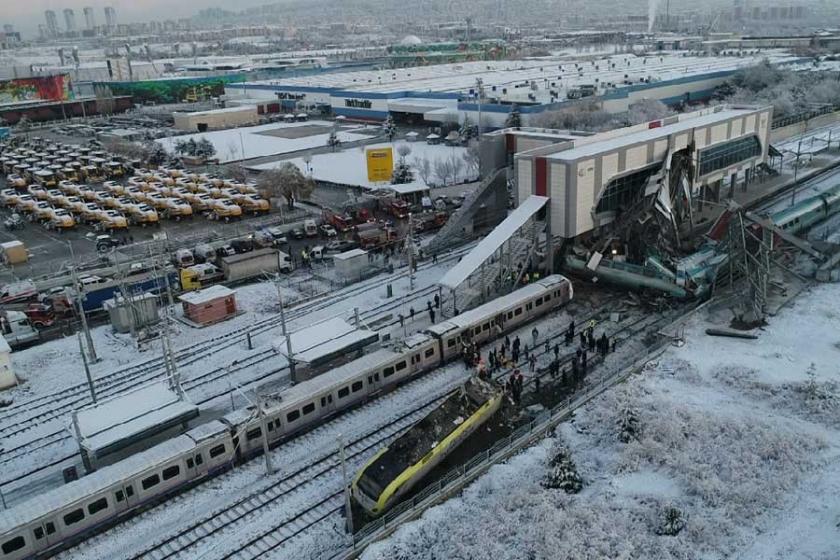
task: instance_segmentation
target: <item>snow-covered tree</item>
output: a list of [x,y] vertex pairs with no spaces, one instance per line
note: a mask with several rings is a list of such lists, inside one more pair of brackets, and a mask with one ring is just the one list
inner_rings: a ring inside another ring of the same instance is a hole
[[479,142],[476,140],[471,140],[463,156],[467,171],[471,175],[478,176],[480,169],[480,153]]
[[148,144],[149,150],[148,161],[149,165],[156,167],[162,165],[167,160],[169,156],[163,146],[156,142],[151,142]]
[[638,412],[632,407],[626,404],[621,410],[617,419],[618,437],[621,442],[626,443],[638,438],[639,430]]
[[383,123],[382,128],[384,133],[388,139],[389,142],[393,140],[397,132],[397,128],[395,123],[393,117],[389,114],[387,118]]
[[411,147],[406,144],[402,144],[396,148],[399,156],[398,162],[393,171],[391,181],[392,184],[406,184],[414,181],[414,174],[410,166],[407,162],[407,158],[411,153]]
[[513,127],[517,128],[522,126],[521,114],[518,105],[515,104],[511,106],[511,110],[506,120],[505,127]]
[[627,116],[628,124],[633,125],[656,120],[675,114],[675,112],[661,101],[654,99],[642,99],[630,104]]
[[469,118],[466,115],[463,122],[460,127],[459,131],[459,135],[464,142],[468,141],[478,135],[477,127],[473,125]]
[[196,143],[195,153],[193,155],[207,159],[212,158],[216,154],[216,150],[214,146],[210,141],[203,137]]
[[425,157],[421,158],[414,158],[414,167],[424,184],[431,186],[433,171],[431,162],[428,158]]
[[548,471],[542,483],[545,488],[561,489],[568,494],[574,494],[579,492],[583,486],[583,482],[571,457],[569,450],[562,443],[556,442],[551,452],[551,459],[548,466]]
[[676,536],[685,528],[686,524],[682,511],[673,506],[667,506],[662,513],[661,525],[657,529],[657,534],[667,536]]
[[265,171],[261,173],[257,182],[257,188],[264,193],[265,198],[285,198],[289,209],[293,209],[295,201],[308,198],[314,190],[316,185],[314,180],[304,175],[296,165],[286,162],[281,167]]
[[338,137],[335,127],[330,133],[327,142],[327,146],[330,147],[334,153],[338,147],[339,148],[341,144],[341,140]]

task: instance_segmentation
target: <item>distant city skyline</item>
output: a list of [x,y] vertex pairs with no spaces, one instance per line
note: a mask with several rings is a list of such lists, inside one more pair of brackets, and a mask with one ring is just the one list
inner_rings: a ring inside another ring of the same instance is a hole
[[201,9],[212,7],[219,7],[235,11],[249,7],[278,2],[278,0],[239,0],[232,2],[225,0],[180,0],[176,2],[169,0],[30,0],[26,2],[16,2],[9,0],[3,2],[3,9],[0,13],[0,22],[11,24],[24,33],[33,35],[37,32],[38,26],[44,24],[45,10],[53,10],[59,17],[59,28],[63,30],[63,9],[73,9],[77,18],[82,14],[85,7],[92,7],[96,15],[96,20],[101,24],[105,22],[104,9],[107,5],[114,7],[120,23],[128,23],[139,21],[174,19],[192,16]]

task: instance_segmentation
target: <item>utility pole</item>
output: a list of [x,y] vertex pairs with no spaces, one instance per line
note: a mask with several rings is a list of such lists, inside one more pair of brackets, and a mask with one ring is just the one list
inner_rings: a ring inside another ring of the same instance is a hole
[[72,246],[72,241],[67,241],[70,250],[72,266],[71,267],[71,275],[75,294],[74,298],[77,306],[88,349],[90,362],[95,363],[99,361],[95,349],[88,325],[85,311],[83,305],[83,291],[78,279],[76,271],[75,255]]
[[268,427],[266,419],[263,396],[258,395],[257,403],[262,435],[262,444],[264,453],[266,468],[266,472],[268,476],[272,475],[274,471],[272,463],[268,441]]
[[91,394],[92,402],[96,405],[97,400],[94,383],[91,374],[89,367],[87,358],[85,354],[81,336],[81,334],[77,332],[77,338],[86,376],[88,382],[89,390]]
[[340,460],[344,490],[345,500],[346,522],[348,534],[352,537],[353,533],[352,508],[350,487],[347,472],[344,440],[342,434],[339,434],[338,439]]
[[277,286],[278,292],[278,297],[280,312],[282,333],[286,340],[287,355],[290,371],[290,376],[293,383],[297,383],[296,374],[296,370],[292,347],[291,338],[290,334],[287,329],[283,299],[280,291],[279,278],[279,272],[278,275],[278,282]]
[[412,213],[408,213],[408,228],[406,240],[407,246],[409,271],[410,291],[414,292],[415,278],[414,273],[415,267],[414,250],[413,227],[413,218]]

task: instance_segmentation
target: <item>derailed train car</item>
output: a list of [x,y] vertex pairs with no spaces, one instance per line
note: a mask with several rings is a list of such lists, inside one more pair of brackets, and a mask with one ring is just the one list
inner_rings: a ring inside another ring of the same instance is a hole
[[491,302],[440,323],[391,347],[378,350],[324,374],[284,390],[266,403],[263,419],[252,408],[242,409],[191,430],[180,436],[0,513],[0,560],[21,560],[65,548],[127,517],[138,510],[246,460],[262,452],[263,424],[269,444],[275,444],[321,423],[327,419],[437,367],[458,355],[462,336],[480,342],[516,328],[565,304],[573,297],[572,285],[565,277],[557,275],[547,277]]

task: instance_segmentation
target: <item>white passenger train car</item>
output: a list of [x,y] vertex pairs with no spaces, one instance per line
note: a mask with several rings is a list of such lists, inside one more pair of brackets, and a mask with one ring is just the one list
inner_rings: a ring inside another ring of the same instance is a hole
[[180,436],[0,513],[0,560],[20,560],[70,545],[127,516],[137,509],[251,457],[262,451],[262,422],[266,422],[269,443],[273,444],[322,423],[326,419],[436,367],[457,356],[462,338],[467,337],[480,343],[516,328],[568,302],[573,296],[572,285],[564,276],[550,276],[493,301],[437,324],[388,348],[380,349],[324,374],[284,390],[267,403],[264,421],[251,409],[242,409],[195,428]]

